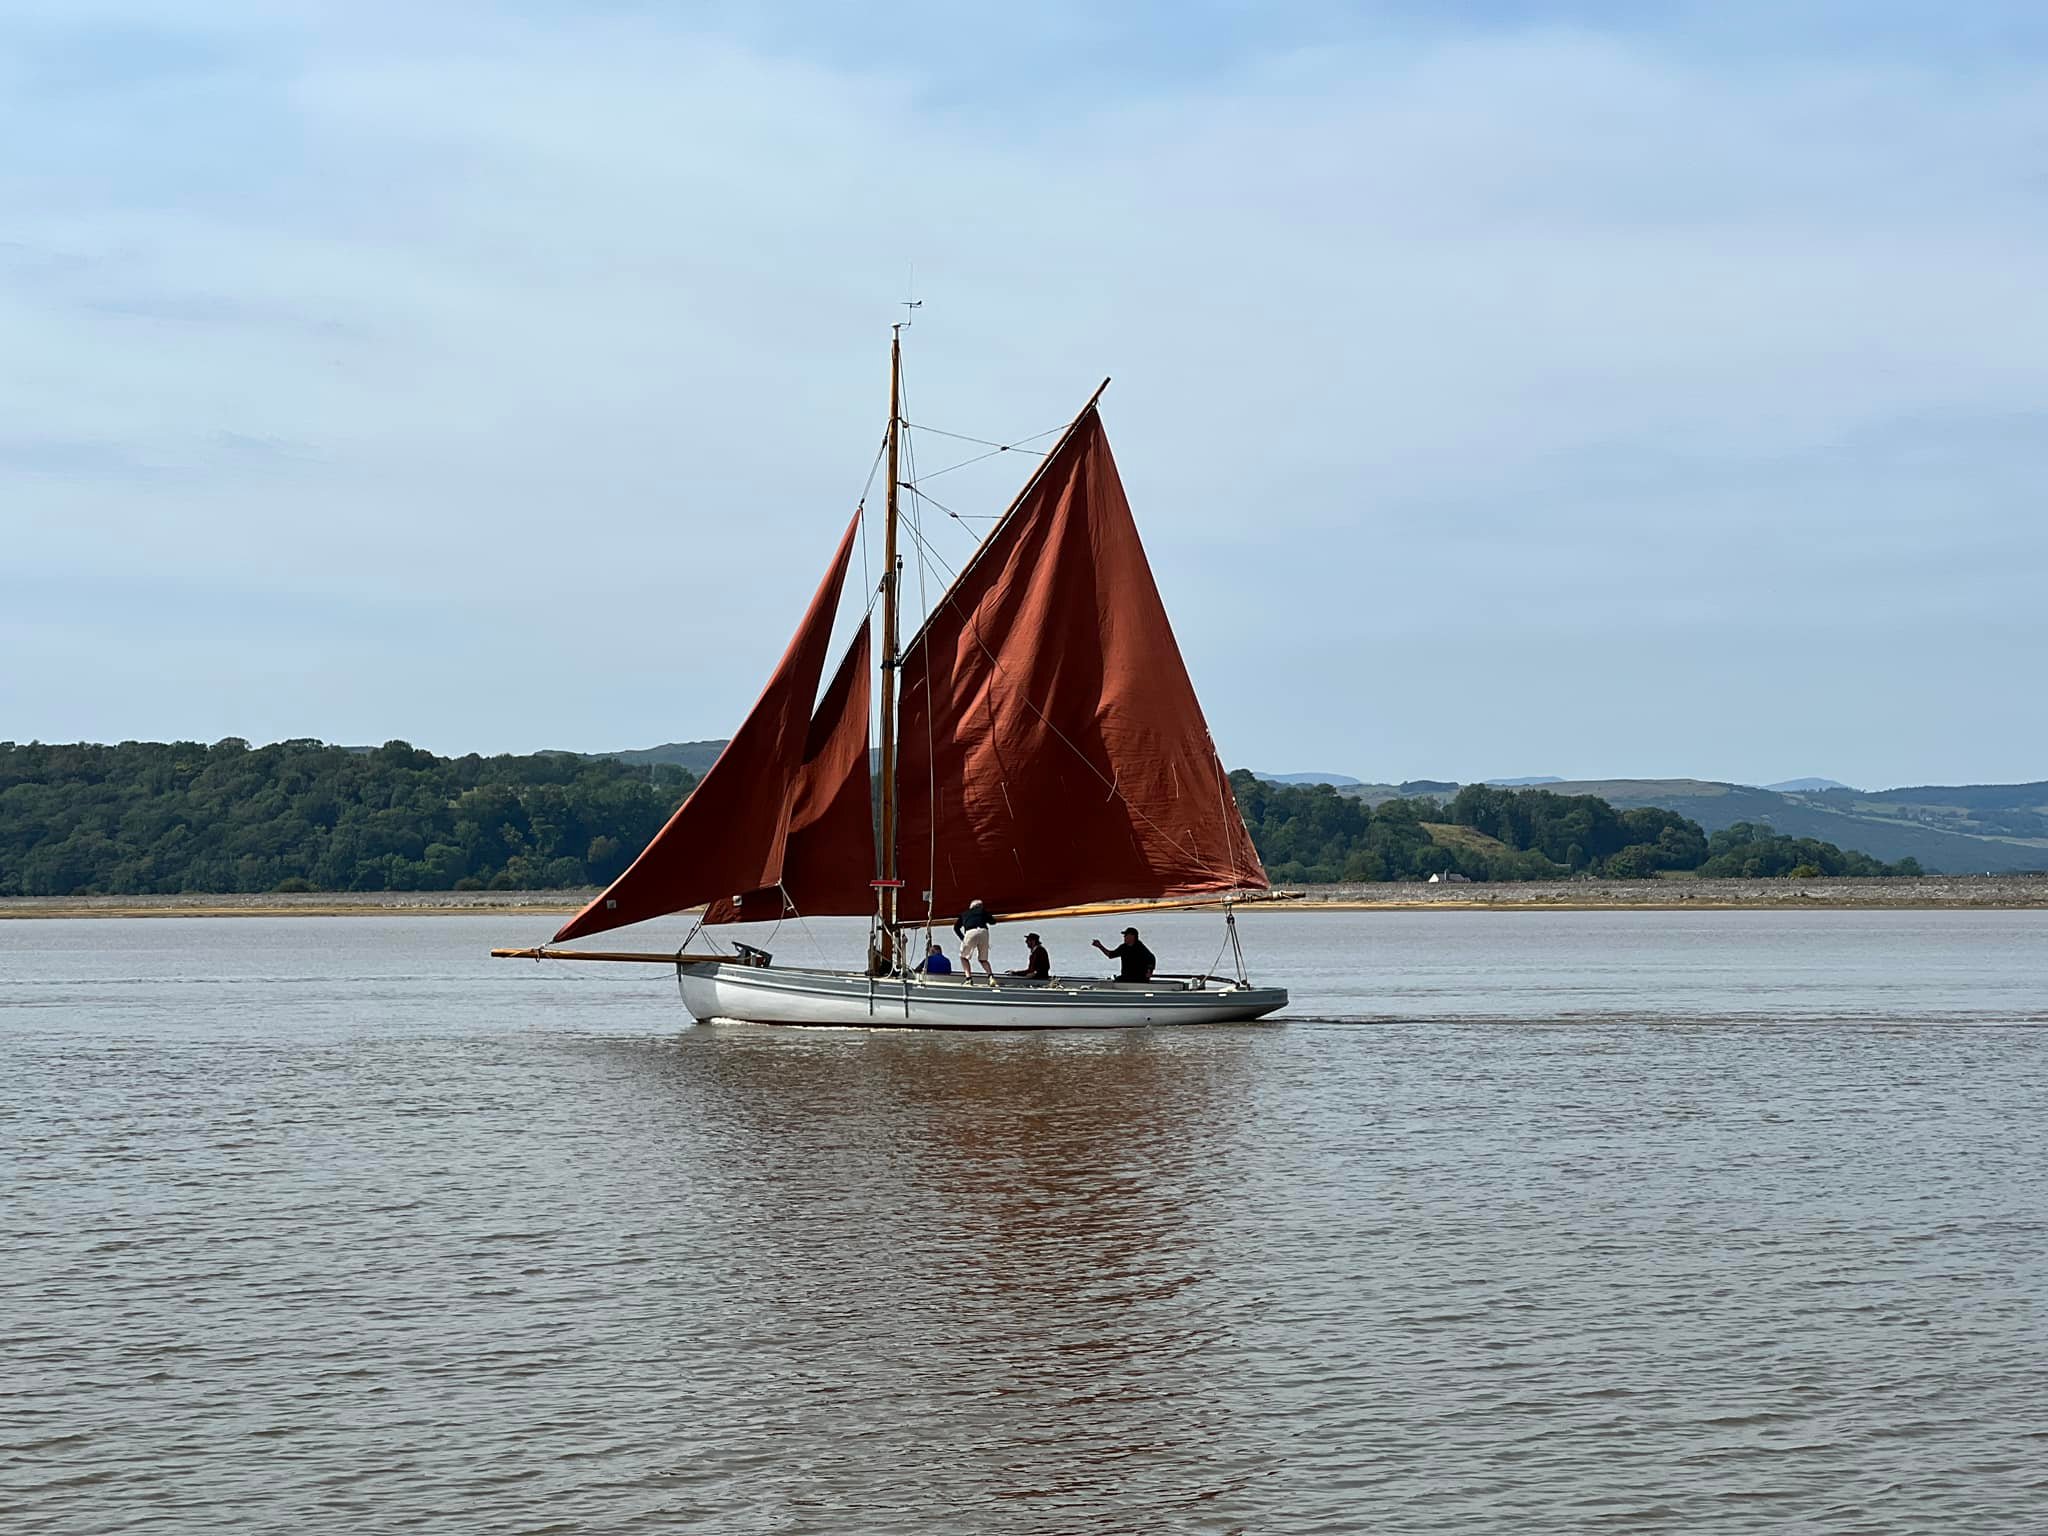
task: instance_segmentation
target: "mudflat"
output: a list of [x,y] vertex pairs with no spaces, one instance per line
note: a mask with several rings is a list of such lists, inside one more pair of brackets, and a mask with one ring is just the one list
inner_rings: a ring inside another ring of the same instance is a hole
[[[1364,911],[1424,908],[1490,910],[1583,910],[2048,909],[2048,874],[1941,876],[1879,879],[1776,879],[1588,880],[1441,884],[1369,883],[1302,886],[1290,910]],[[0,918],[444,915],[494,913],[573,913],[598,893],[593,889],[556,891],[255,893],[0,898]]]
[[597,894],[591,891],[497,891],[190,893],[171,894],[0,898],[0,918],[307,916],[311,917],[479,914],[498,912],[572,913]]
[[1436,884],[1416,883],[1341,884],[1303,887],[1299,907],[1338,910],[1432,908],[1594,910],[1622,909],[1663,910],[1964,909],[2048,909],[2048,874],[1938,875],[1890,878],[1586,880]]

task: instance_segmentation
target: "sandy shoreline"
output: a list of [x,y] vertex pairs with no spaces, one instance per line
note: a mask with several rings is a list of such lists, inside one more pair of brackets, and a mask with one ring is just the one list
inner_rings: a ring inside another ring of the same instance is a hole
[[581,909],[598,892],[582,891],[252,893],[0,898],[0,918],[265,917],[290,916],[321,917],[412,915],[431,916],[502,913],[569,914]]
[[[1304,887],[1302,899],[1285,904],[1288,911],[1477,910],[1536,911],[1640,910],[1647,911],[1870,909],[1913,910],[2048,909],[2048,875],[1932,876],[1906,879],[1617,881],[1582,881],[1444,885],[1376,884]],[[0,918],[179,917],[569,914],[580,909],[596,891],[286,893],[38,898],[0,898]]]
[[1290,908],[1333,910],[1628,910],[1651,911],[1870,909],[1909,910],[2048,909],[2048,875],[1991,875],[1872,879],[1757,880],[1721,879],[1621,881],[1596,880],[1439,885],[1415,884],[1341,885],[1306,887],[1303,900]]

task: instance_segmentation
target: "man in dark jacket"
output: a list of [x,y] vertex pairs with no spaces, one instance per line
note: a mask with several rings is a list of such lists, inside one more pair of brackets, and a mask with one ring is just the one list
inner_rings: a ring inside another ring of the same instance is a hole
[[1026,933],[1025,938],[1028,954],[1027,968],[1006,972],[1008,976],[1039,980],[1049,980],[1051,975],[1049,955],[1037,933]]
[[990,932],[992,920],[983,902],[978,898],[972,900],[952,927],[960,943],[962,970],[966,979],[971,981],[974,973],[974,962],[978,957],[991,984],[994,978],[990,957]]
[[1119,961],[1120,969],[1118,980],[1126,982],[1142,982],[1151,980],[1157,963],[1155,955],[1140,940],[1138,930],[1128,926],[1122,933],[1123,942],[1113,950],[1104,946],[1098,941],[1090,941],[1104,955]]

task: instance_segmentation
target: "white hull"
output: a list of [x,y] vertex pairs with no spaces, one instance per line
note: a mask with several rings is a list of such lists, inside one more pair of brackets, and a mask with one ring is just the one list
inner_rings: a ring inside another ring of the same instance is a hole
[[1027,982],[1012,978],[970,983],[959,976],[870,978],[862,974],[798,968],[764,968],[729,962],[702,961],[678,967],[684,1003],[697,1020],[863,1028],[1010,1029],[1093,1029],[1238,1022],[1260,1018],[1287,1005],[1285,989],[1243,986],[1214,978],[1162,978],[1146,983],[1122,983],[1083,978],[1055,978],[1049,982]]

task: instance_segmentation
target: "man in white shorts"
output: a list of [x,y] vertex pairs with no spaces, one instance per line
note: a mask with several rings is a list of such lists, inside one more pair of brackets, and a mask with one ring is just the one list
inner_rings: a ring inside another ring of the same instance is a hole
[[978,957],[983,970],[993,984],[994,979],[990,956],[990,944],[992,921],[982,901],[976,897],[952,926],[960,942],[960,958],[965,979],[971,982],[974,972],[974,962]]

